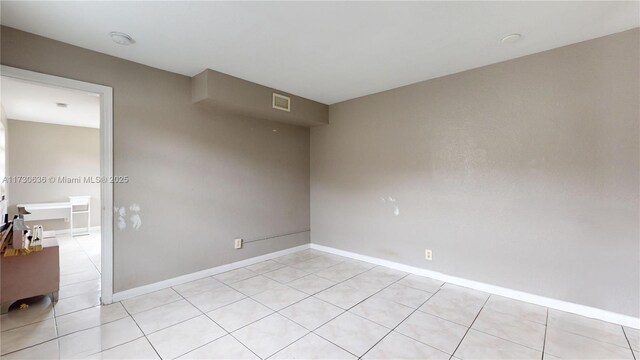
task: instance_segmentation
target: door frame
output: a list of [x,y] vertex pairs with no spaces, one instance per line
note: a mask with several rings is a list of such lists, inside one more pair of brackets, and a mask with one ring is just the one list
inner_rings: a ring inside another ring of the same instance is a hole
[[113,89],[107,86],[50,75],[3,65],[0,65],[0,75],[24,81],[38,83],[43,85],[59,87],[99,94],[100,101],[100,176],[109,180],[101,183],[100,197],[101,201],[101,296],[101,304],[112,304],[113,292],[113,216],[114,212],[113,203],[113,184],[109,179],[113,179]]

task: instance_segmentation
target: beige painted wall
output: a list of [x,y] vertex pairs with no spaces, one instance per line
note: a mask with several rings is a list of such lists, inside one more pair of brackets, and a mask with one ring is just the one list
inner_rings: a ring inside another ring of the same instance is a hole
[[[639,41],[639,29],[625,32],[340,103],[330,107],[330,125],[311,129],[311,210],[312,242],[475,280],[634,316],[640,315],[639,172]],[[433,249],[433,262],[424,260],[424,248]]]
[[[77,177],[94,177],[100,175],[100,129],[71,126],[67,126],[15,120],[9,119],[8,124],[9,151],[7,176],[14,176]],[[68,201],[68,196],[79,195],[91,195],[91,226],[100,226],[100,185],[96,183],[67,184],[47,181],[46,183],[36,184],[17,183],[8,185],[8,190],[12,195],[9,204],[9,214],[11,219],[17,212],[16,204],[29,203]],[[44,226],[45,231],[68,229],[70,224],[61,219],[44,221],[31,222],[27,224],[40,224]],[[86,214],[74,215],[75,227],[84,227],[86,223]]]
[[[130,176],[130,183],[114,185],[115,207],[125,207],[127,228],[114,230],[114,290],[120,291],[310,242],[308,232],[247,244],[241,251],[233,248],[233,238],[255,239],[309,230],[309,129],[261,120],[218,114],[192,104],[190,78],[91,51],[2,26],[1,41],[1,62],[5,65],[114,87],[114,175]],[[137,231],[132,226],[129,207],[134,204],[139,204],[142,223]]]

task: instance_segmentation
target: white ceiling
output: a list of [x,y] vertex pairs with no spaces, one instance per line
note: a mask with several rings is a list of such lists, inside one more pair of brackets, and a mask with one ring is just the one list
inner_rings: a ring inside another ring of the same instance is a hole
[[[7,118],[14,120],[19,120],[95,128],[99,128],[100,118],[100,97],[96,94],[26,82],[5,77],[1,77],[0,82],[0,100],[5,111]],[[65,108],[57,107],[56,103],[64,103],[69,105]]]
[[[3,1],[1,5],[1,22],[5,25],[162,69],[190,76],[209,68],[284,91],[329,104],[373,93],[614,33],[640,26],[638,2],[357,2],[117,2]],[[127,47],[117,45],[107,36],[112,30],[130,34],[137,43]],[[501,44],[500,38],[513,33],[522,33],[523,40],[509,45]]]

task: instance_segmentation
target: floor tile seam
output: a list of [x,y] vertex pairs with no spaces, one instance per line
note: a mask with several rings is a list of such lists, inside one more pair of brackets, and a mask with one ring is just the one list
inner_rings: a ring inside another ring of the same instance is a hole
[[[84,248],[77,239],[74,238],[74,239],[78,244],[82,250],[82,251],[92,264],[99,274],[101,274],[101,268],[98,268],[93,262],[91,259],[91,258]],[[101,253],[102,251],[102,239],[100,240],[101,248]]]
[[471,329],[471,328],[484,308],[490,297],[489,295],[485,300],[485,301],[480,310],[476,315],[473,320],[471,324],[467,327],[467,329],[454,350],[451,355],[453,357],[468,334]]
[[[318,336],[319,336],[342,349],[353,355],[357,358],[360,358],[366,354],[371,348],[370,348],[364,353],[361,356],[353,353],[343,348],[337,344],[336,344],[330,340],[325,338],[321,335],[316,332],[318,330],[328,323],[329,322],[335,319],[339,316],[343,315],[348,312],[353,315],[372,322],[377,325],[381,326],[386,329],[388,329],[388,328],[359,315],[351,312],[349,311],[352,309],[356,306],[363,302],[379,293],[390,286],[394,284],[401,279],[401,278],[397,280],[388,285],[383,288],[372,294],[366,298],[347,309],[346,310],[338,306],[341,310],[345,310],[342,313],[335,317],[329,320],[314,330],[312,332]],[[394,330],[389,330],[383,337],[381,340],[389,334],[389,333]],[[343,281],[343,282],[348,280],[350,279],[348,279]],[[355,289],[356,290],[360,291],[361,290]],[[372,346],[374,346],[378,343],[376,342],[377,343]],[[424,301],[426,302],[428,299]],[[335,306],[337,305],[331,304]],[[409,274],[405,275],[406,276]]]
[[108,324],[124,319],[131,316],[127,313],[127,315],[120,317],[120,318],[104,322],[101,322],[100,324],[81,329],[76,330],[63,335],[58,335],[58,339],[84,331],[92,329]]
[[142,335],[147,341],[150,345],[160,360],[161,359],[162,359],[158,351],[153,344],[149,339],[135,319],[126,307],[121,302],[122,307],[124,308],[128,315],[136,325],[142,334]]
[[547,333],[548,329],[548,324],[549,310],[547,307],[546,310],[545,325],[544,323],[545,328],[543,340],[543,346],[542,350],[543,356],[542,354],[542,359],[544,359],[545,350],[546,346]]
[[[559,331],[577,336],[598,342],[598,343],[610,345],[625,349],[628,347],[624,346],[610,342],[601,340],[601,339],[585,335],[584,334],[573,331],[568,330],[557,326],[547,326],[547,328],[551,328],[557,331]],[[626,334],[623,328],[623,335],[627,341],[627,343],[630,348],[630,344],[626,338]]]
[[634,350],[631,344],[631,342],[628,335],[626,333],[626,329],[625,331],[624,326],[621,326],[623,333],[624,334],[630,349],[634,360],[638,360],[637,359],[635,355]]
[[[185,297],[182,298],[189,303],[197,309],[201,314],[205,316],[224,331],[226,334],[204,344],[176,357],[178,358],[198,349],[216,341],[227,335],[231,336],[233,338],[246,348],[258,358],[261,359],[256,353],[243,343],[236,338],[232,333],[228,331],[206,313],[197,307],[192,303]],[[237,331],[255,322],[255,321],[238,329],[233,331]],[[248,297],[245,297],[234,302],[228,305],[230,305],[236,302],[246,299]],[[223,307],[227,305],[225,305],[218,308],[211,310],[212,311]],[[260,320],[255,320],[258,321]]]
[[[131,316],[157,309],[158,308],[168,305],[176,303],[180,301],[184,300],[184,298],[180,298],[182,299],[177,299],[158,305],[133,313],[123,304],[123,301],[120,301],[121,305],[124,307],[127,312],[131,314]],[[99,305],[102,306],[106,306],[104,305]],[[114,304],[112,303],[113,304],[108,304],[110,305]]]
[[[396,330],[398,326],[399,326],[403,323],[418,310],[418,308],[424,304],[439,291],[439,290],[434,293],[428,298],[424,300],[420,306],[412,310],[413,311],[409,314],[401,321],[395,326],[384,336],[369,348],[360,358],[362,358],[390,334]],[[424,343],[420,342],[420,343],[428,346],[435,349],[434,347]],[[407,337],[412,339],[412,338],[407,336]],[[441,351],[442,350],[436,349],[437,350]]]

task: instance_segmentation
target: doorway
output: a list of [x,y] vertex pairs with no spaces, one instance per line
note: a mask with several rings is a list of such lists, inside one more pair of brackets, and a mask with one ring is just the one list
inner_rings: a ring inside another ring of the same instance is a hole
[[[65,91],[91,97],[88,101],[79,100],[78,107],[91,103],[98,106],[93,123],[73,123],[72,116],[64,117],[59,121],[70,121],[68,133],[74,132],[73,139],[84,139],[92,136],[88,128],[98,129],[96,136],[99,143],[99,174],[64,173],[38,174],[15,174],[7,173],[6,176],[41,176],[40,182],[59,182],[78,183],[80,193],[68,193],[68,200],[62,199],[58,202],[44,201],[45,205],[38,207],[39,203],[33,200],[27,204],[33,209],[32,219],[43,221],[59,219],[63,221],[63,229],[59,228],[61,224],[50,226],[56,231],[48,232],[45,228],[45,237],[52,236],[59,238],[61,269],[80,269],[70,262],[64,263],[64,246],[76,249],[78,254],[73,256],[79,267],[93,265],[98,274],[100,284],[99,301],[102,305],[112,303],[113,287],[113,182],[113,123],[112,108],[113,100],[111,87],[64,78],[1,65],[0,74],[3,82],[14,82],[23,87],[38,86],[49,91]],[[76,280],[73,276],[64,277],[61,273],[61,279],[69,279],[64,286],[91,275],[78,275]],[[52,98],[51,101],[59,108],[66,108],[70,105]],[[25,140],[24,151],[29,152],[29,140]],[[93,185],[96,190],[95,197],[88,193]],[[14,203],[11,199],[11,190],[8,193],[9,203]],[[87,273],[91,274],[91,268],[85,267]],[[67,156],[74,156],[71,149]],[[32,131],[33,136],[24,139],[37,138]],[[99,229],[94,225],[100,223]],[[14,149],[15,145],[8,144]]]

